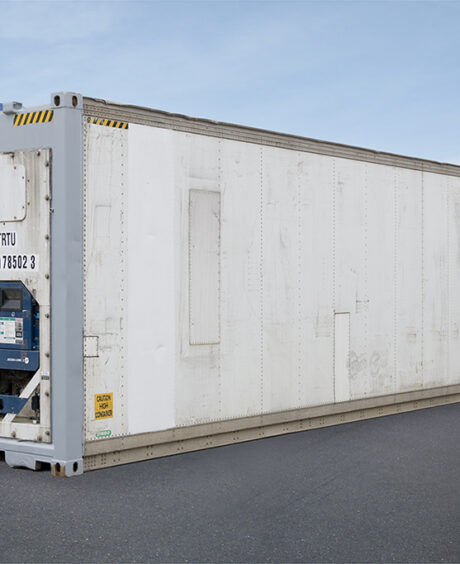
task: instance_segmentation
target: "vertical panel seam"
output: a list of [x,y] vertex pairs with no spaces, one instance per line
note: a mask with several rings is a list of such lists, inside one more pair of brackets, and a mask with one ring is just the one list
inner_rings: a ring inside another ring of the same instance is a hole
[[333,344],[333,357],[332,368],[333,392],[334,402],[336,395],[336,387],[335,374],[336,370],[335,347],[335,322],[336,300],[336,160],[334,157],[332,160],[332,325],[332,330],[334,331]]
[[398,181],[399,177],[399,170],[394,166],[394,244],[394,296],[394,333],[393,338],[394,342],[393,347],[393,359],[394,363],[393,384],[393,392],[396,393],[398,378],[398,355],[399,351],[398,346],[398,317],[399,313],[398,290],[398,283],[399,245],[399,185]]
[[446,255],[447,294],[446,298],[447,306],[447,333],[446,338],[447,342],[446,353],[446,366],[445,383],[446,385],[450,378],[450,336],[451,332],[450,323],[451,313],[450,315],[451,308],[450,297],[450,177],[447,175],[446,192],[446,221],[447,251]]
[[219,258],[218,263],[218,342],[219,340],[218,349],[218,401],[219,403],[218,408],[219,418],[222,418],[222,373],[221,368],[222,336],[222,317],[221,313],[222,293],[221,289],[222,283],[222,262],[223,258],[222,251],[222,216],[223,198],[221,182],[222,180],[222,161],[221,157],[222,147],[222,139],[219,137],[218,144],[218,190],[220,194],[219,203],[220,210],[219,211],[218,247]]
[[421,363],[422,389],[424,388],[425,360],[424,344],[425,338],[425,326],[424,328],[425,320],[425,282],[424,278],[425,270],[425,238],[424,234],[425,224],[424,195],[424,172],[421,170],[421,299],[422,297],[421,304]]
[[398,241],[399,219],[398,194],[399,190],[398,179],[398,170],[395,166],[393,169],[394,173],[394,258],[394,270],[393,274],[394,278],[394,309],[393,313],[394,317],[393,354],[394,369],[393,374],[393,392],[396,393],[396,390],[398,377],[397,373],[398,369],[398,305],[398,262],[399,256]]
[[188,330],[187,341],[189,345],[191,344],[192,326],[192,280],[193,276],[192,271],[192,259],[191,261],[192,253],[192,210],[191,208],[192,204],[191,191],[189,188],[186,192],[188,200],[188,244],[188,311],[189,317]]
[[[301,186],[301,171],[303,171],[303,162],[302,165],[298,166],[297,177],[297,229],[298,243],[297,248],[298,272],[297,289],[298,311],[298,391],[298,398],[297,402],[300,407],[302,403],[302,288],[301,284],[302,280],[302,209]],[[297,153],[300,165],[302,157],[301,153]]]
[[[88,153],[87,147],[88,139],[88,124],[84,119],[83,130],[83,215],[83,335],[87,334],[87,271],[88,267],[87,258],[88,249],[87,234],[87,215],[88,211],[87,192],[87,175],[88,161],[87,163]],[[84,411],[83,415],[84,425],[84,437],[86,440],[88,411],[87,384],[87,367],[88,361],[84,356],[83,350],[83,377],[84,399]]]
[[264,408],[264,212],[263,189],[264,173],[263,175],[264,157],[264,151],[263,147],[260,147],[260,266],[259,264],[260,270],[260,409],[263,414]]
[[[458,237],[456,237],[456,233],[458,202],[458,192],[457,179],[453,179],[453,186],[450,181],[451,200],[450,205],[451,209],[450,213],[451,217],[452,240],[450,246],[450,259],[451,263],[450,278],[450,315],[449,326],[450,330],[449,339],[449,351],[455,351],[454,341],[458,341],[458,322],[460,318],[459,306],[459,302],[456,290],[456,283],[458,280],[458,269],[457,258],[459,255]],[[449,354],[449,383],[452,384],[456,381],[457,363],[454,355]]]
[[121,428],[124,433],[128,433],[128,417],[127,408],[125,400],[125,388],[124,384],[125,376],[125,341],[126,321],[125,317],[126,307],[125,300],[126,274],[127,268],[126,264],[127,256],[127,230],[125,226],[127,214],[128,199],[125,188],[125,174],[124,170],[125,152],[125,137],[123,133],[120,133],[121,137],[121,160],[120,164],[121,190],[120,196],[121,202],[120,221],[121,235],[120,258],[121,262],[120,291],[120,314],[121,318],[120,339],[120,401],[122,413],[121,422]]
[[[366,366],[369,367],[369,354],[368,345],[369,341],[368,336],[369,310],[369,296],[368,273],[368,240],[369,236],[368,231],[368,169],[369,165],[365,162],[364,169],[364,198],[363,239],[363,246],[364,254],[363,258],[364,262],[364,291],[366,307],[364,309],[364,337],[363,348],[366,360]],[[367,396],[369,392],[370,378],[370,371],[368,367],[365,381],[364,396]],[[353,399],[351,395],[349,399]]]

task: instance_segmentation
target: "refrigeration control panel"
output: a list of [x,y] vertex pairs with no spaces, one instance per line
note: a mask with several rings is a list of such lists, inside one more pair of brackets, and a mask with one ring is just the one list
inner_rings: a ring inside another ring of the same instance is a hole
[[39,304],[22,282],[0,282],[0,414],[11,413],[19,413],[25,403],[19,396],[21,391],[39,368],[40,362],[40,342],[39,327],[40,319]]

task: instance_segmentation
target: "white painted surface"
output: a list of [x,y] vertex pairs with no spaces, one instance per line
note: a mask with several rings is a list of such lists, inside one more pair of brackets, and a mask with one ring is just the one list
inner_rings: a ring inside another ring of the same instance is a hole
[[[368,309],[362,330],[367,348],[367,358],[368,364],[364,396],[375,396],[396,393],[396,375],[395,371],[396,351],[395,335],[397,310],[395,302],[396,248],[397,242],[395,193],[397,193],[396,169],[392,167],[375,166],[366,166],[366,178],[367,192],[365,210],[366,216],[363,240],[366,270],[358,273],[368,301]],[[361,224],[363,218],[357,218]]]
[[300,238],[298,232],[298,178],[296,166],[299,155],[295,152],[268,147],[263,147],[261,157],[262,197],[261,201],[262,221],[261,291],[262,307],[261,313],[262,331],[262,359],[261,374],[263,379],[261,412],[274,412],[299,407],[301,403],[299,396],[299,344],[298,340],[299,322],[299,271],[298,267]]
[[349,374],[350,331],[350,313],[337,313],[334,317],[335,324],[334,329],[334,378],[335,400],[337,402],[347,401],[350,399]]
[[404,169],[398,169],[397,176],[396,223],[397,227],[396,266],[396,322],[395,327],[396,359],[396,391],[408,391],[420,388],[422,380],[422,368],[423,332],[422,328],[423,308],[422,265],[423,237],[422,211],[423,207],[422,176],[421,172]]
[[84,348],[84,358],[95,358],[99,356],[99,348],[98,343],[99,337],[95,336],[84,336],[84,340],[83,344]]
[[[88,215],[92,245],[100,250],[99,265],[112,265],[102,277],[109,277],[110,298],[103,318],[123,309],[119,322],[123,328],[106,351],[115,359],[122,349],[123,360],[107,372],[92,369],[93,379],[120,392],[127,397],[125,407],[113,429],[120,433],[137,433],[394,393],[460,382],[459,328],[460,300],[457,288],[460,281],[460,179],[410,170],[130,124],[129,133],[103,128],[104,148],[94,160],[106,198],[94,199],[92,217]],[[202,255],[193,255],[198,240]],[[120,270],[120,252],[124,258],[123,276]]]
[[[126,381],[126,333],[127,315],[126,300],[127,270],[126,266],[127,162],[127,132],[118,129],[86,124],[84,249],[85,301],[84,342],[97,342],[97,356],[89,346],[85,352],[85,429],[87,439],[94,438],[99,434],[109,432],[115,437],[128,433],[128,389]],[[95,395],[113,393],[113,418],[95,419]]]
[[220,211],[220,193],[206,190],[191,190],[189,197],[189,257],[190,331],[190,345],[205,345],[218,344],[220,340],[220,234],[221,230]]
[[299,275],[299,303],[297,313],[299,321],[298,340],[300,404],[306,406],[312,406],[334,402],[333,380],[332,376],[333,370],[334,322],[333,318],[335,293],[334,278],[335,265],[333,261],[336,236],[332,227],[335,215],[334,196],[334,160],[324,156],[299,153],[296,173],[298,181],[298,209],[299,257],[298,271]]
[[[214,416],[223,419],[260,412],[262,401],[262,381],[260,377],[262,356],[261,281],[262,226],[260,219],[261,193],[261,174],[259,165],[261,154],[260,147],[243,143],[223,141],[221,145],[222,233],[221,274],[221,341],[218,360],[214,361],[217,384],[218,410]],[[228,217],[236,217],[234,229],[228,222]]]
[[[209,137],[172,132],[175,176],[175,192],[178,209],[178,243],[176,248],[178,265],[176,273],[178,285],[176,297],[177,310],[176,323],[178,344],[176,357],[175,396],[176,425],[180,426],[220,419],[222,411],[222,389],[224,382],[224,374],[220,365],[222,344],[194,346],[190,344],[189,234],[189,196],[191,190],[204,190],[223,193],[220,162],[223,151],[223,141]],[[223,261],[225,251],[222,240],[221,260]],[[222,223],[222,238],[227,227]]]
[[[175,422],[174,386],[175,374],[175,212],[173,156],[170,132],[132,125],[128,131],[94,125],[87,125],[85,268],[86,272],[85,311],[85,342],[89,344],[85,352],[86,408],[86,436],[90,440],[109,430],[113,436],[172,428]],[[95,421],[94,395],[103,393],[114,393],[114,417]]]
[[[4,164],[3,161],[0,167],[0,222],[20,221],[25,218],[27,209],[26,202],[26,175],[25,166],[18,164]],[[1,159],[4,161],[8,159]]]
[[448,221],[449,228],[448,235],[449,259],[448,265],[449,281],[449,340],[448,351],[449,350],[447,384],[454,384],[460,381],[460,354],[456,354],[460,349],[460,236],[460,178],[455,178],[449,177],[447,185],[447,202],[449,218]]
[[174,399],[176,339],[175,324],[176,291],[175,274],[175,253],[177,242],[175,223],[174,166],[172,144],[172,135],[170,131],[130,125],[129,133],[128,164],[129,191],[128,196],[128,247],[127,252],[128,288],[127,297],[128,319],[127,351],[128,429],[130,434],[169,428],[175,426],[175,406]]
[[[423,219],[424,227],[423,254],[423,294],[424,298],[423,317],[423,364],[422,379],[423,387],[427,388],[446,383],[448,378],[449,342],[449,330],[450,304],[449,293],[448,232],[449,223],[448,219],[447,178],[425,172],[423,185],[424,197]],[[452,354],[458,353],[453,349]]]

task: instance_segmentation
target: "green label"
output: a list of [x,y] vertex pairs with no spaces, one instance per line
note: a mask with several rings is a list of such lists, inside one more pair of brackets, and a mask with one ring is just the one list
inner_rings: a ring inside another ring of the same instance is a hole
[[111,436],[112,432],[111,430],[106,430],[98,432],[96,434],[97,439],[98,438],[107,438]]

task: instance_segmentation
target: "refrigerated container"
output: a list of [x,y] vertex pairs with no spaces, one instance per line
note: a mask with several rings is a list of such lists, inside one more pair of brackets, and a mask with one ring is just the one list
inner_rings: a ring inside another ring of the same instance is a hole
[[447,164],[82,97],[79,93],[59,92],[45,106],[25,108],[19,102],[5,103],[0,114],[0,449],[9,465],[35,468],[48,463],[54,475],[71,476],[92,469],[455,402],[460,400],[460,166]]

